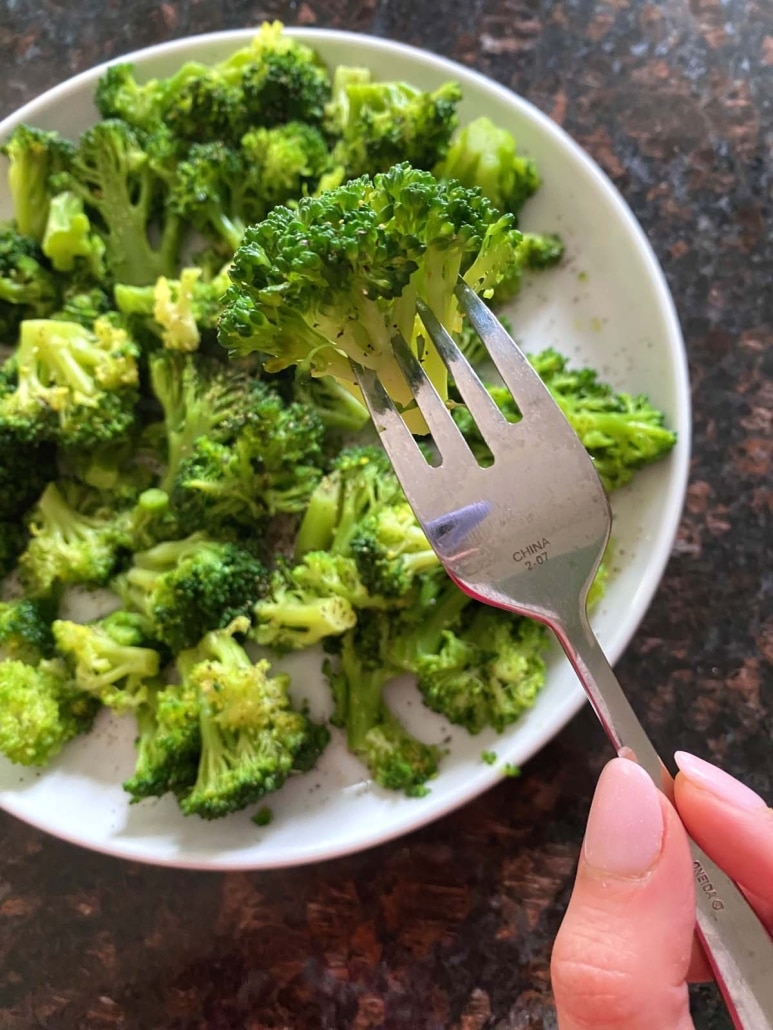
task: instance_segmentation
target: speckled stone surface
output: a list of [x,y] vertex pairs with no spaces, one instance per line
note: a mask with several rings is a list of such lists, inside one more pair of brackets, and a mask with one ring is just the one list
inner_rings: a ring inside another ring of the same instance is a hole
[[[773,534],[771,530],[773,438],[773,242],[770,235],[773,131],[773,8],[767,0],[464,0],[435,5],[424,0],[324,0],[296,2],[105,0],[0,0],[0,117],[67,76],[109,57],[175,36],[258,23],[265,18],[358,30],[422,45],[479,69],[525,95],[567,129],[611,175],[647,231],[668,276],[687,337],[695,403],[695,448],[687,508],[662,589],[619,669],[659,748],[667,754],[679,746],[714,757],[770,799],[773,794]],[[0,815],[0,1029],[84,1030],[556,1030],[548,974],[551,943],[565,907],[595,776],[609,753],[600,729],[586,711],[514,781],[507,781],[461,811],[407,838],[351,858],[308,869],[256,874],[188,874],[126,864],[69,846]],[[698,1030],[724,1030],[730,1025],[711,987],[693,993]]]

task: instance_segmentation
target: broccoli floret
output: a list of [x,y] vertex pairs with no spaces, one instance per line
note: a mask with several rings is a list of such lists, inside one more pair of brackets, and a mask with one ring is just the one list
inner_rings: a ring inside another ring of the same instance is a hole
[[296,536],[295,553],[299,558],[309,551],[329,550],[336,554],[351,556],[351,543],[364,519],[382,507],[405,499],[385,451],[378,444],[345,448],[338,455],[329,474],[322,479],[312,495]]
[[233,366],[227,366],[217,360],[170,352],[163,352],[152,357],[150,363],[150,378],[153,391],[163,410],[166,442],[166,469],[159,487],[169,493],[177,480],[182,462],[192,454],[197,441],[204,436],[214,442],[224,442],[233,438],[250,415],[255,381]]
[[57,604],[49,599],[21,598],[13,601],[0,602],[0,651],[4,658],[11,658],[34,664],[42,658],[53,658],[54,642],[51,625],[56,616]]
[[[168,184],[156,169],[136,132],[123,121],[112,119],[97,123],[81,137],[69,171],[56,177],[55,186],[80,196],[90,217],[92,212],[104,234],[105,261],[117,281],[137,285],[153,282],[161,275],[171,275],[176,271],[183,224],[168,202]],[[160,226],[156,224],[156,215],[162,214]]]
[[[290,121],[271,128],[256,128],[245,134],[240,143],[242,157],[255,185],[256,198],[262,200],[264,209],[261,217],[277,204],[287,204],[313,191],[330,164],[331,158],[324,138],[319,130],[312,125],[299,121]],[[259,203],[257,199],[253,209],[257,211]]]
[[105,318],[99,318],[90,331],[75,322],[31,319],[22,323],[20,342],[15,357],[18,372],[15,390],[0,395],[0,429],[25,441],[52,439],[70,446],[91,446],[125,436],[134,423],[138,384],[137,347],[124,331]]
[[139,318],[152,333],[160,338],[165,348],[172,350],[195,351],[200,344],[202,332],[215,330],[222,308],[222,300],[230,282],[226,270],[221,270],[211,278],[206,278],[201,267],[182,268],[179,279],[160,278],[154,285],[141,287],[118,284],[115,288],[115,301],[119,311],[130,319]]
[[502,304],[512,299],[520,291],[525,271],[538,271],[552,267],[560,262],[564,253],[564,245],[559,236],[548,234],[524,233],[521,243],[511,264],[494,290],[493,303]]
[[444,157],[458,121],[456,108],[461,98],[461,90],[456,83],[447,83],[432,92],[424,92],[404,82],[372,82],[367,72],[342,66],[335,72],[332,100],[327,109],[326,127],[331,136],[339,138],[333,152],[333,163],[342,167],[347,178],[384,172],[399,162],[406,161],[416,168],[430,170]]
[[105,278],[104,258],[105,244],[101,237],[92,230],[90,220],[84,209],[82,198],[71,191],[64,191],[52,197],[42,243],[42,250],[57,272],[71,272],[77,269],[84,269],[97,281]]
[[170,197],[170,206],[177,216],[189,223],[201,233],[221,240],[230,254],[239,246],[247,221],[260,219],[265,211],[260,199],[255,207],[250,173],[239,151],[219,141],[193,145],[178,166],[174,185]]
[[90,285],[86,282],[76,281],[63,290],[59,308],[50,317],[56,321],[73,321],[90,330],[96,321],[111,311],[113,307],[111,297],[102,287]]
[[[361,178],[316,197],[303,198],[295,211],[276,207],[263,222],[247,229],[230,271],[232,280],[219,330],[220,342],[238,353],[262,352],[268,356],[263,366],[271,373],[296,364],[304,371],[355,383],[350,360],[375,370],[396,403],[409,406],[412,397],[394,356],[392,342],[398,332],[419,351],[426,371],[443,396],[447,394],[447,372],[434,348],[415,333],[417,297],[423,299],[449,331],[458,329],[459,313],[454,291],[459,273],[479,292],[490,290],[513,259],[521,235],[511,227],[511,216],[499,216],[479,192],[440,183],[430,174],[403,164],[372,180]],[[415,411],[409,413],[421,427],[424,423]]]
[[484,116],[474,120],[459,130],[453,139],[447,153],[434,170],[437,177],[456,180],[466,187],[479,187],[497,210],[511,213],[517,217],[524,204],[539,188],[540,180],[534,160],[518,154],[515,140],[508,131],[495,125],[489,118]]
[[324,668],[335,700],[335,712],[331,722],[345,729],[349,749],[363,761],[375,781],[388,789],[404,791],[409,796],[420,797],[427,793],[426,782],[436,775],[441,752],[438,747],[421,742],[409,733],[386,704],[383,694],[386,683],[396,675],[398,671],[383,660],[382,638],[388,630],[388,615],[381,613],[365,613],[359,620],[357,626],[342,637],[337,662],[326,661]]
[[[596,372],[588,368],[573,370],[568,367],[568,359],[549,348],[530,360],[592,458],[606,490],[611,491],[629,482],[636,470],[661,458],[672,449],[677,435],[666,427],[663,412],[655,408],[645,396],[618,393],[608,384],[600,382]],[[477,454],[485,444],[465,407],[457,407],[452,414],[471,447]],[[489,392],[508,421],[517,422],[520,414],[510,393],[504,387],[489,387]]]
[[404,500],[379,508],[360,522],[350,545],[360,577],[370,592],[394,599],[404,597],[415,583],[416,577],[425,572],[439,568],[439,560],[429,544],[409,504]]
[[24,319],[44,317],[51,313],[59,303],[59,286],[53,274],[46,266],[44,257],[38,245],[32,237],[23,235],[11,229],[0,229],[0,343],[16,344],[20,324]]
[[85,625],[66,620],[55,620],[52,629],[57,651],[65,659],[77,689],[95,697],[102,704],[120,711],[131,710],[146,702],[148,697],[148,687],[159,674],[160,656],[158,651],[147,645],[141,616],[119,610],[97,622]]
[[272,577],[270,594],[255,605],[256,626],[252,635],[259,644],[282,650],[300,650],[314,645],[324,638],[338,636],[353,628],[357,621],[356,607],[384,606],[382,600],[370,595],[360,579],[353,559],[326,551],[307,552],[298,564],[281,563]]
[[235,617],[250,614],[257,600],[268,591],[268,578],[264,565],[253,554],[233,543],[212,541],[203,533],[196,533],[182,540],[165,541],[146,551],[134,554],[131,567],[113,583],[128,609],[142,615],[148,636],[165,644],[174,652],[195,645],[206,632],[227,626]]
[[136,79],[133,65],[123,61],[108,67],[98,82],[95,93],[95,103],[103,119],[119,119],[138,129],[150,132],[156,129],[162,121],[164,110],[175,95],[189,81],[207,72],[206,66],[196,62],[187,62],[171,76],[163,79],[152,79],[140,84]]
[[226,75],[232,75],[235,70],[240,72],[245,114],[249,125],[270,127],[296,121],[318,126],[322,121],[331,90],[328,73],[313,50],[306,45],[283,34],[281,22],[264,23],[246,51],[237,52],[221,66]]
[[57,659],[43,660],[34,665],[14,659],[0,660],[0,752],[14,763],[29,766],[45,766],[72,737],[90,730],[99,705],[95,700],[79,691],[71,679],[63,661]]
[[71,491],[74,503],[70,503],[55,483],[48,485],[31,513],[29,525],[30,540],[19,560],[19,568],[23,584],[30,596],[49,596],[56,593],[62,586],[76,584],[105,585],[114,570],[122,538],[120,518],[111,509],[82,510],[91,508],[88,502],[93,499],[82,491]]
[[617,392],[610,386],[599,381],[596,373],[590,369],[568,370],[568,360],[549,349],[533,358],[533,364],[592,458],[606,489],[613,490],[628,483],[636,470],[661,458],[673,448],[676,442],[676,434],[665,426],[664,413],[653,406],[646,396]]
[[433,653],[418,651],[410,667],[417,677],[418,686],[428,707],[446,717],[450,722],[464,726],[472,735],[490,726],[501,733],[533,705],[545,679],[545,665],[542,654],[546,645],[546,631],[540,624],[475,603],[473,616],[461,632],[444,631],[439,648]]
[[133,804],[149,797],[160,797],[170,791],[179,794],[189,790],[196,780],[201,748],[201,738],[199,726],[199,702],[198,691],[189,681],[162,686],[149,685],[146,699],[135,711],[138,729],[136,744],[137,754],[134,774],[123,785]]
[[202,436],[197,440],[189,457],[182,461],[172,492],[172,502],[184,526],[215,525],[230,521],[249,525],[262,517],[280,512],[301,512],[320,478],[322,426],[313,411],[295,403],[286,404],[276,392],[257,380],[250,385],[250,400],[244,423],[232,440],[222,444]]
[[330,90],[327,73],[310,47],[283,35],[281,23],[263,25],[249,45],[236,51],[223,61],[209,65],[189,61],[172,76],[138,83],[132,66],[126,63],[110,66],[97,85],[96,102],[103,118],[119,118],[140,129],[152,132],[164,123],[176,139],[190,144],[222,140],[233,146],[250,127],[277,125],[296,120],[319,125]]
[[294,382],[293,395],[296,401],[315,412],[325,429],[347,433],[355,433],[361,431],[366,425],[370,418],[369,412],[357,395],[351,384],[339,382],[330,376],[314,378],[297,375]]
[[233,638],[233,632],[245,632],[249,620],[243,619],[220,631],[208,634],[195,650],[181,655],[178,660],[184,680],[196,688],[199,699],[201,753],[196,781],[191,790],[180,797],[180,807],[186,815],[196,814],[207,819],[218,818],[239,810],[278,789],[291,773],[309,771],[330,738],[327,730],[293,708],[289,696],[289,675],[271,675],[269,662],[264,660],[253,664],[244,650]]
[[45,131],[22,123],[16,127],[0,149],[7,156],[9,163],[8,181],[14,213],[15,226],[20,233],[31,237],[38,242],[42,241],[48,216],[51,178],[66,169],[71,162],[74,152],[72,144],[55,132]]

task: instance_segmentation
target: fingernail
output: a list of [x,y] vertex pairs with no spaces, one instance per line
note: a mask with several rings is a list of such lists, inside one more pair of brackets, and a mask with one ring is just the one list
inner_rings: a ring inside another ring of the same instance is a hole
[[592,804],[584,844],[584,857],[590,866],[608,875],[623,877],[641,876],[654,865],[661,851],[664,831],[664,826],[659,792],[646,772],[637,764],[622,758],[616,758],[608,763],[601,775]]
[[687,752],[679,751],[675,753],[675,761],[680,771],[693,785],[710,793],[719,799],[741,810],[752,810],[767,807],[766,802],[750,788],[719,768]]

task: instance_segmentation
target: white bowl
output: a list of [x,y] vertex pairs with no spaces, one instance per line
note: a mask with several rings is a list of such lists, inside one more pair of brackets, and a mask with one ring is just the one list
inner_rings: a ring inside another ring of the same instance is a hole
[[[639,225],[610,181],[564,132],[524,99],[462,66],[402,44],[344,32],[306,29],[291,32],[316,48],[328,65],[355,64],[370,66],[376,78],[406,80],[426,90],[456,79],[465,94],[459,113],[463,122],[484,114],[513,132],[522,149],[537,159],[545,184],[526,209],[522,227],[561,233],[568,251],[563,266],[537,276],[511,308],[516,337],[531,351],[551,346],[593,366],[618,388],[649,394],[678,432],[678,444],[668,459],[640,474],[633,485],[614,496],[616,562],[605,599],[593,616],[594,627],[610,660],[619,658],[651,601],[667,561],[678,524],[687,481],[690,431],[690,400],[685,352],[675,311],[663,274]],[[425,799],[410,799],[373,786],[336,734],[316,770],[291,782],[268,801],[275,817],[268,827],[257,829],[245,811],[213,824],[182,816],[170,798],[130,806],[120,784],[133,770],[133,720],[103,716],[90,736],[74,742],[44,773],[31,772],[3,761],[0,765],[0,805],[14,815],[61,838],[117,856],[164,865],[206,869],[271,868],[322,860],[359,850],[415,829],[477,796],[501,777],[505,763],[522,765],[563,727],[582,705],[585,697],[565,659],[556,652],[551,659],[547,682],[532,712],[500,737],[492,731],[472,737],[424,709],[410,681],[396,684],[390,696],[413,730],[427,740],[451,739],[450,752]],[[91,96],[104,65],[77,76],[44,94],[0,124],[0,139],[22,120],[74,137],[97,119]],[[128,55],[142,76],[164,76],[186,60],[217,61],[251,38],[252,29],[206,35],[159,45]],[[285,661],[298,696],[308,696],[315,713],[329,712],[326,687],[315,656],[297,655]],[[4,170],[0,167],[0,219],[11,215]],[[484,750],[496,751],[497,763],[491,767],[480,759]]]

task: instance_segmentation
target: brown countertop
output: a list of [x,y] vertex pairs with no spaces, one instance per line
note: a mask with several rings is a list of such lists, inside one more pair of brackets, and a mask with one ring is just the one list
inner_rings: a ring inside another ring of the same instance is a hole
[[[694,458],[686,512],[660,592],[618,671],[662,752],[681,747],[715,758],[767,797],[773,796],[773,563],[772,559],[773,243],[770,236],[773,132],[773,7],[762,0],[469,0],[436,5],[423,0],[318,0],[260,5],[244,1],[0,0],[0,117],[62,79],[110,56],[180,35],[253,24],[275,16],[287,23],[343,27],[423,45],[485,72],[531,99],[583,145],[615,181],[645,228],[668,277],[687,338],[695,404]],[[514,779],[426,829],[363,854],[311,868],[269,873],[197,874],[128,864],[77,849],[0,814],[0,1030],[324,1030],[555,1030],[548,975],[551,943],[566,904],[594,779],[610,749],[587,710]],[[698,1030],[730,1027],[711,987],[693,992]]]

